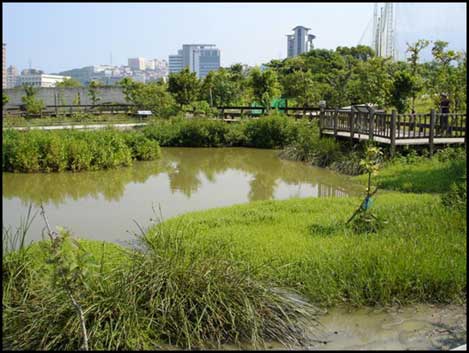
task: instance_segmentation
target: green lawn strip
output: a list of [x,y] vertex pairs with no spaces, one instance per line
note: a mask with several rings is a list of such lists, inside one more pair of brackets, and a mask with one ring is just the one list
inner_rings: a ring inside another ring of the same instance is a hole
[[32,118],[16,116],[3,116],[3,127],[24,127],[45,126],[68,125],[80,125],[97,124],[132,123],[138,123],[145,122],[149,119],[142,120],[141,118],[124,115],[95,115],[79,113],[75,116],[69,117],[64,116],[54,117]]
[[[450,190],[450,187],[453,182],[458,182],[463,175],[466,168],[466,160],[458,158],[445,160],[440,160],[436,158],[431,159],[422,157],[418,157],[416,161],[408,163],[398,160],[393,161],[385,165],[376,178],[376,182],[380,188],[405,192],[423,193],[427,192],[432,193],[444,193]],[[365,183],[367,175],[356,176],[357,181]]]
[[360,202],[360,198],[294,199],[283,201],[266,201],[187,214],[165,222],[163,227],[179,227],[184,223],[191,230],[185,240],[197,249],[217,248],[220,258],[229,257],[244,261],[255,269],[256,275],[299,290],[314,302],[326,305],[333,305],[341,302],[362,305],[421,302],[449,302],[461,300],[465,297],[466,281],[466,220],[463,215],[450,212],[440,206],[438,197],[427,194],[422,195],[391,193],[383,193],[376,198],[373,211],[389,221],[384,230],[376,234],[355,234],[343,225]]

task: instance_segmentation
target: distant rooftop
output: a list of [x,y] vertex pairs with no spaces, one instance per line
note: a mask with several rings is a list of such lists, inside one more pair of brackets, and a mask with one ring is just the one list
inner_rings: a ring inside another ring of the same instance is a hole
[[183,44],[183,46],[216,46],[216,44]]
[[302,26],[296,26],[296,27],[292,29],[294,31],[299,28],[309,30],[311,30],[311,28],[309,28]]

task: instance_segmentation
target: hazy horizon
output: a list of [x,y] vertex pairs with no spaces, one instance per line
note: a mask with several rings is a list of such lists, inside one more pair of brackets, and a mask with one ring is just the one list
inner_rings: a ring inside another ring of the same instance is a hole
[[[316,37],[314,44],[315,48],[334,49],[339,46],[369,45],[374,3],[3,3],[3,41],[7,46],[7,66],[14,65],[21,70],[28,67],[31,58],[32,67],[52,73],[93,65],[110,64],[112,52],[112,65],[127,65],[127,59],[133,57],[166,60],[186,43],[215,43],[221,52],[221,66],[227,66],[237,63],[259,65],[274,59],[284,59],[286,55],[286,35],[297,25],[307,26]],[[400,60],[404,58],[405,43],[422,38],[433,40],[438,39],[449,41],[451,49],[466,50],[466,3],[396,3],[397,26],[397,45]],[[429,59],[429,48],[423,57]]]

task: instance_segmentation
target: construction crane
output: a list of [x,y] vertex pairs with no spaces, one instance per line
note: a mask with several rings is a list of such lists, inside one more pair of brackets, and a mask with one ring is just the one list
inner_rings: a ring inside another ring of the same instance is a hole
[[394,3],[385,3],[384,7],[381,7],[378,15],[378,3],[374,4],[373,18],[372,22],[373,24],[372,31],[371,46],[375,51],[377,56],[384,57],[389,57],[396,61],[397,55],[395,44],[395,33],[396,19],[394,13]]

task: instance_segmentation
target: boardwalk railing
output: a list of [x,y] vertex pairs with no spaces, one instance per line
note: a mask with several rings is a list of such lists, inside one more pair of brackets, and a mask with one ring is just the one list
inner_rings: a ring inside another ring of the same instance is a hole
[[[221,106],[217,108],[219,112],[219,117],[224,119],[245,116],[253,117],[254,116],[261,116],[266,114],[267,110],[265,107],[237,106]],[[287,107],[270,108],[271,111],[278,111],[290,116],[298,118],[306,117],[313,118],[319,118],[320,108],[318,107]]]
[[[422,114],[404,114],[376,112],[359,112],[338,109],[332,110],[323,110],[320,116],[320,130],[321,134],[331,134],[335,136],[346,136],[352,139],[368,139],[391,144],[392,151],[397,144],[423,144],[428,143],[430,146],[430,153],[433,153],[433,144],[437,142],[442,143],[466,143],[466,125],[467,113],[450,113],[446,114],[436,113],[433,109],[430,113]],[[434,140],[439,138],[439,142]]]

